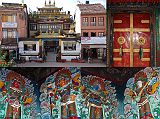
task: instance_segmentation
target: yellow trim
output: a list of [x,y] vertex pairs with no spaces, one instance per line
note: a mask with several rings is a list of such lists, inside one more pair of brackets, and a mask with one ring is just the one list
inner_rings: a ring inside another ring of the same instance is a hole
[[[131,49],[123,49],[124,54],[126,51],[126,53],[131,51],[129,50]],[[150,52],[150,49],[143,49],[143,52]],[[119,52],[121,50],[117,49],[113,49],[113,52]],[[139,49],[133,49],[133,52],[139,52]]]
[[113,61],[122,61],[122,58],[113,58]]
[[131,30],[128,28],[114,28],[114,32],[129,32]]
[[150,29],[148,28],[134,28],[134,32],[150,32]]
[[130,67],[133,67],[133,13],[131,13],[130,16]]
[[[113,49],[113,52],[120,52],[120,49]],[[130,52],[130,49],[123,49],[123,52]]]
[[40,35],[35,37],[36,38],[65,38],[65,36],[56,36],[50,35],[46,35],[42,36],[44,35]]
[[114,23],[122,23],[122,20],[114,20]]
[[150,23],[150,20],[141,20],[141,23]]
[[[114,28],[114,32],[130,32],[131,28],[132,27],[128,28]],[[132,26],[133,31],[136,32],[150,32],[150,29],[148,28],[133,28]]]
[[[150,52],[150,49],[143,49],[143,52]],[[134,52],[139,52],[139,49],[134,49]]]
[[140,60],[145,61],[150,61],[150,58],[143,58]]

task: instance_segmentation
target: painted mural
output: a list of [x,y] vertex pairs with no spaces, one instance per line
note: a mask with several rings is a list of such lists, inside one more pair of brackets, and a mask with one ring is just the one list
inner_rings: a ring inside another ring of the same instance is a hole
[[0,119],[160,119],[160,68],[151,68],[149,67],[142,70],[138,70],[139,72],[135,74],[132,78],[120,85],[115,82],[108,81],[107,78],[104,78],[92,75],[79,68],[63,68],[55,72],[48,76],[44,82],[37,88],[35,84],[30,80],[13,71],[5,69],[0,70]]
[[135,74],[134,78],[129,79],[126,85],[126,89],[124,93],[125,97],[124,104],[125,104],[124,109],[125,117],[128,119],[160,119],[160,68],[145,68],[145,69],[140,71],[136,74]]
[[37,114],[36,109],[37,105],[36,100],[37,98],[35,94],[34,93],[34,87],[30,80],[13,71],[7,70],[8,69],[4,69],[0,70],[0,119],[33,119],[37,118],[34,116]]
[[50,119],[51,117],[55,119],[79,119],[77,118],[86,119],[111,119],[112,117],[116,119],[116,108],[118,104],[115,92],[116,92],[115,88],[110,85],[111,82],[105,80],[99,77],[93,76],[89,76],[82,77],[81,74],[80,69],[76,68],[65,68],[50,76],[46,79],[45,83],[43,83],[40,90],[41,92],[40,100],[41,102],[41,107],[42,119]]

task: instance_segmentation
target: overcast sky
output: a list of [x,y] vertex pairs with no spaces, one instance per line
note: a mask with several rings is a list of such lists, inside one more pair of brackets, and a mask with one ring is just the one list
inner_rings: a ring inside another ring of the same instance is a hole
[[[63,7],[63,11],[71,11],[72,16],[73,15],[76,8],[76,6],[79,2],[78,1],[82,2],[80,3],[85,3],[86,0],[55,0],[56,5],[58,7]],[[36,11],[37,9],[37,7],[43,7],[45,2],[45,0],[24,0],[24,3],[27,4],[28,8],[29,8],[33,11]],[[92,4],[97,3],[101,3],[102,5],[106,6],[106,2],[105,1],[107,0],[87,0]],[[0,4],[2,4],[2,2],[13,3],[21,3],[22,0],[0,0]],[[51,4],[52,3],[55,1],[53,0],[51,0]],[[47,3],[49,3],[49,0],[46,0]]]

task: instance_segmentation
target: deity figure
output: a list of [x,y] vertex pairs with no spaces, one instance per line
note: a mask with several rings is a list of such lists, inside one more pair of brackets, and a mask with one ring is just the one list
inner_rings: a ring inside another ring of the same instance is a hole
[[149,96],[154,95],[154,94],[157,90],[159,85],[159,81],[160,79],[158,77],[158,73],[154,70],[151,72],[150,73],[148,77],[147,74],[147,73],[143,71],[138,72],[135,76],[134,79],[133,89],[128,89],[131,91],[128,91],[127,95],[129,95],[133,101],[135,101],[137,103],[139,111],[139,118],[142,119],[154,119],[153,112],[152,114],[151,107],[149,97]]
[[9,73],[6,78],[6,82],[8,87],[6,88],[8,89],[6,93],[6,97],[7,107],[5,119],[12,119],[10,118],[16,119],[20,119],[22,118],[23,110],[20,108],[23,106],[31,103],[32,101],[32,100],[29,96],[29,95],[24,89],[25,82],[23,78],[18,74],[14,72],[9,72]]
[[[85,102],[88,107],[89,113],[89,119],[101,119],[105,118],[107,119],[107,116],[105,114],[105,110],[108,110],[105,107],[110,105],[110,109],[114,109],[113,110],[115,109],[111,107],[116,107],[116,102],[117,102],[114,96],[114,95],[111,94],[111,92],[109,92],[109,89],[111,90],[113,94],[115,93],[113,87],[112,89],[110,85],[108,84],[111,82],[105,82],[104,79],[97,77],[91,76],[87,76],[89,77],[83,77],[82,82],[82,83],[87,82],[87,84],[88,85],[84,84],[82,89],[81,89],[84,99],[85,97]],[[109,96],[109,93],[113,96],[112,98],[112,102]],[[105,88],[108,87],[108,89]]]
[[[73,86],[77,83],[75,78],[74,78],[75,84],[74,84],[72,84],[72,80],[71,73],[69,70],[70,69],[63,69],[59,71],[58,71],[56,75],[55,74],[54,87],[53,85],[53,81],[50,85],[51,85],[53,86],[48,86],[48,87],[52,87],[53,88],[49,91],[51,95],[51,93],[53,93],[51,97],[51,98],[55,98],[53,99],[50,99],[52,104],[55,105],[56,105],[57,100],[58,101],[60,101],[60,107],[61,105],[60,111],[61,115],[61,119],[68,119],[68,118],[72,119],[76,119],[78,118],[77,115],[76,106],[75,101],[76,95],[71,93],[71,89],[75,90],[77,88],[74,86],[74,89],[73,88]],[[53,100],[55,101],[53,102],[52,100]]]
[[32,83],[31,85],[31,81],[17,73],[13,71],[5,69],[1,69],[0,72],[0,119],[30,119],[36,117],[37,112],[36,108],[37,108],[36,98],[37,98],[35,94],[34,93],[34,88]]
[[60,84],[58,84],[59,89],[60,88],[59,92],[61,99],[61,118],[64,119],[68,118],[72,119],[76,119],[77,117],[76,107],[75,102],[75,95],[73,94],[71,94],[72,82],[71,73],[68,69],[64,69],[62,70],[56,75],[56,79],[60,81]]

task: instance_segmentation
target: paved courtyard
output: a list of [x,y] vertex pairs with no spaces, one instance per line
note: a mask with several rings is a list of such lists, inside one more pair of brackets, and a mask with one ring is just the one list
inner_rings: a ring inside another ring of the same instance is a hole
[[27,62],[19,64],[18,64],[12,67],[106,67],[106,64],[101,62],[92,63],[88,63],[86,60],[86,63],[82,63],[68,62],[63,63],[61,62],[56,62],[56,54],[52,52],[48,52],[47,58],[46,62],[42,63],[38,62],[31,61],[33,62]]
[[31,61],[33,62],[29,62],[18,64],[12,67],[106,67],[105,63],[79,63],[67,62],[63,63],[59,62],[49,62],[41,63],[35,62]]

